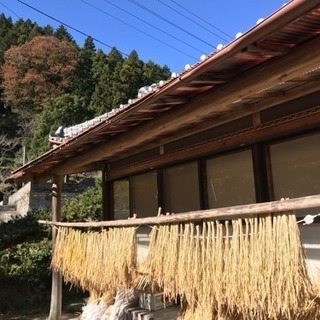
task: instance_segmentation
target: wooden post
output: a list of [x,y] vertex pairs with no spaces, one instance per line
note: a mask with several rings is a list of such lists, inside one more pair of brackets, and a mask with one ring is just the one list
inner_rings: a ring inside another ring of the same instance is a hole
[[[62,277],[60,273],[52,270],[52,284],[51,295],[50,312],[48,320],[61,320],[62,304]],[[61,180],[59,176],[53,176],[52,195],[52,201],[51,205],[52,209],[52,222],[61,222]],[[53,226],[52,231],[52,249],[54,250],[55,243],[57,235],[57,228]]]
[[266,153],[265,149],[263,145],[259,143],[255,143],[252,147],[252,156],[254,172],[254,178],[255,188],[256,200],[258,203],[263,202],[270,201],[268,178],[267,166],[266,161]]
[[107,170],[107,165],[104,165],[102,171],[102,220],[106,221],[111,220],[113,220],[113,209],[112,211],[113,205],[112,206],[113,199],[113,195],[112,184],[107,178],[108,171]]

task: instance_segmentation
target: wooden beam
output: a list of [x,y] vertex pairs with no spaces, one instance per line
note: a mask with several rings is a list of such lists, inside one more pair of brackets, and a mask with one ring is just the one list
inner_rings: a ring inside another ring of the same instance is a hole
[[133,218],[126,220],[100,221],[101,222],[52,222],[40,220],[39,223],[44,224],[49,224],[60,227],[128,227],[140,225],[156,225],[189,222],[194,221],[198,221],[203,219],[218,220],[233,219],[237,218],[252,217],[258,215],[269,214],[289,211],[303,209],[319,207],[320,205],[320,195],[314,195],[305,197],[276,201],[228,207],[198,211],[194,211],[176,214],[143,218]]
[[172,131],[178,131],[180,127],[190,124],[197,121],[202,117],[214,112],[227,110],[229,105],[236,101],[249,97],[259,91],[293,79],[298,76],[320,65],[320,35],[311,41],[295,49],[291,54],[270,60],[235,78],[218,89],[195,97],[191,102],[181,107],[176,107],[159,118],[151,121],[142,126],[138,127],[108,143],[103,143],[95,148],[86,152],[82,155],[78,155],[75,159],[71,159],[55,169],[54,173],[58,174],[64,173],[73,166],[85,165],[87,163],[111,156],[126,150],[131,146],[146,143],[154,138],[168,133]]
[[291,48],[282,45],[277,44],[265,43],[263,41],[261,42],[255,43],[249,46],[248,49],[250,51],[256,51],[261,53],[262,54],[280,55],[283,55],[289,52]]
[[[48,320],[60,320],[62,311],[62,277],[60,273],[56,271],[52,270],[52,284],[51,295],[50,312]],[[54,227],[54,223],[59,223],[61,220],[61,179],[58,175],[53,177],[52,194],[52,224]],[[56,239],[58,230],[53,227],[52,230],[52,250],[54,250],[55,244]]]
[[211,73],[209,72],[202,76],[200,76],[190,82],[190,83],[195,84],[197,84],[214,85],[224,83],[228,81],[236,75],[232,73],[231,72],[226,74],[227,73],[219,73],[221,74],[215,73]]
[[[154,106],[163,105],[163,106],[168,105],[172,105],[183,104],[187,102],[187,99],[184,97],[179,96],[177,97],[164,97],[163,99],[159,99],[159,100],[150,104],[150,106]],[[139,110],[142,112],[143,112],[143,110]]]
[[286,122],[278,122],[278,120],[269,124],[265,123],[259,126],[254,127],[237,132],[236,133],[219,137],[210,141],[179,150],[164,154],[148,160],[138,163],[131,164],[111,171],[107,174],[111,180],[130,175],[171,164],[187,160],[189,160],[214,153],[229,150],[238,147],[241,145],[250,145],[253,143],[262,141],[276,137],[285,133],[287,134],[305,129],[309,129],[319,125],[320,121],[320,110],[318,107],[318,112],[303,116],[303,117],[292,120],[290,119]]

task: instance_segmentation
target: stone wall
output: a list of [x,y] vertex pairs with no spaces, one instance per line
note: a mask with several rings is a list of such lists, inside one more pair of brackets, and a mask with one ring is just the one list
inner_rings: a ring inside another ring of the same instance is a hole
[[[9,197],[8,202],[9,205],[16,205],[16,211],[22,216],[26,215],[29,212],[34,212],[38,210],[51,210],[51,192],[52,184],[48,183],[32,183],[30,182],[26,184],[14,194]],[[62,198],[72,198],[81,193],[89,187],[94,185],[94,179],[85,179],[80,183],[76,183],[72,182],[62,183]]]
[[29,196],[31,187],[31,183],[27,183],[21,188],[16,192],[13,195],[9,196],[8,203],[10,205],[15,205],[16,207],[16,211],[19,212],[19,215],[22,216],[26,215],[29,210]]

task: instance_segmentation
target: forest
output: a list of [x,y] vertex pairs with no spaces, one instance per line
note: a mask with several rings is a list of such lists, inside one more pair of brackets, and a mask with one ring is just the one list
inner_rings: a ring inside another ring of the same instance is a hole
[[62,25],[55,29],[49,25],[40,26],[35,22],[20,19],[13,23],[13,18],[0,14],[0,162],[0,202],[4,194],[10,193],[12,186],[5,183],[5,179],[12,169],[20,167],[24,163],[33,159],[51,148],[48,138],[49,134],[57,129],[60,125],[69,126],[83,122],[118,107],[122,103],[127,103],[128,99],[136,97],[140,87],[168,79],[170,75],[170,70],[166,65],[161,66],[151,61],[145,62],[139,59],[138,53],[133,49],[128,56],[124,56],[114,47],[108,53],[96,48],[93,40],[89,35],[85,40],[82,48],[78,45],[66,28]]

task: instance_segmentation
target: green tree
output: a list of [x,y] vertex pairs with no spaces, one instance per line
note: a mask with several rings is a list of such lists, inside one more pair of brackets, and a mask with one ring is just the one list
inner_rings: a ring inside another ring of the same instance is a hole
[[34,25],[29,18],[25,22],[23,19],[19,19],[13,26],[13,27],[10,33],[10,37],[13,45],[23,45],[27,40],[28,42],[30,33],[33,28]]
[[85,100],[86,104],[89,105],[91,98],[95,88],[95,82],[93,76],[93,69],[92,71],[93,63],[93,58],[95,54],[95,46],[92,38],[88,37],[85,41],[83,48],[81,48],[78,55],[77,62],[74,72],[74,78],[72,86],[72,92],[77,95],[82,96]]
[[[5,52],[9,49],[12,43],[12,39],[8,37],[8,35],[13,27],[13,23],[11,18],[6,18],[4,14],[0,14],[0,69],[4,61],[4,56]],[[5,109],[5,106],[3,98],[3,88],[2,83],[3,81],[2,72],[0,72],[0,116],[2,117],[7,113]]]
[[70,43],[75,44],[75,42],[72,36],[63,25],[61,25],[55,30],[54,35],[55,37],[62,41],[63,40],[64,40]]
[[0,65],[2,65],[4,61],[4,56],[5,52],[9,49],[12,44],[12,40],[8,35],[11,31],[13,27],[13,23],[11,18],[6,18],[4,14],[0,14]]
[[95,220],[99,221],[102,220],[102,187],[100,178],[96,178],[94,186],[86,189],[85,191],[74,198],[65,199],[62,206],[62,211],[63,219],[67,221],[82,221]]
[[43,26],[43,35],[52,36],[54,35],[54,30],[52,26],[48,25],[47,24],[44,28]]
[[90,103],[90,109],[93,113],[94,116],[97,116],[103,114],[108,111],[112,109],[112,108],[109,101],[110,101],[111,95],[109,79],[109,68],[107,64],[101,66],[101,70],[99,72],[99,76],[96,76],[97,82],[96,86],[95,84],[95,89],[92,95]]
[[49,150],[51,146],[48,139],[50,133],[55,132],[59,126],[71,126],[83,122],[91,117],[86,106],[85,100],[81,97],[71,94],[64,94],[64,95],[48,101],[44,104],[43,109],[37,121],[32,139],[28,143],[29,157],[33,158]]
[[139,58],[137,53],[134,49],[129,55],[129,56],[124,62],[120,73],[120,77],[122,84],[123,91],[127,97],[131,98],[135,98],[137,95],[138,89],[143,86],[143,62]]
[[32,29],[30,31],[29,35],[28,40],[32,40],[34,38],[38,36],[41,36],[45,34],[43,29],[36,23],[34,23]]
[[[12,220],[6,223],[0,224],[0,281],[1,285],[0,296],[0,314],[11,309],[13,310],[24,307],[33,300],[38,304],[43,299],[44,295],[48,297],[46,293],[50,287],[50,272],[51,242],[48,240],[51,235],[50,228],[42,226],[36,221],[41,218],[48,218],[48,214],[43,212],[30,214],[23,218]],[[11,299],[14,294],[15,299]]]
[[94,112],[95,115],[99,115],[111,110],[113,107],[118,107],[120,103],[126,99],[126,95],[121,91],[121,84],[120,73],[124,60],[120,52],[114,47],[107,56],[100,50],[96,53],[93,62],[92,71],[93,69],[93,77],[96,84],[95,86],[95,90],[93,93],[90,105],[90,109]]
[[151,61],[149,61],[143,65],[143,82],[146,84],[150,84],[159,82],[161,80],[166,80],[170,78],[171,74],[170,69],[166,65],[162,67],[155,63]]

